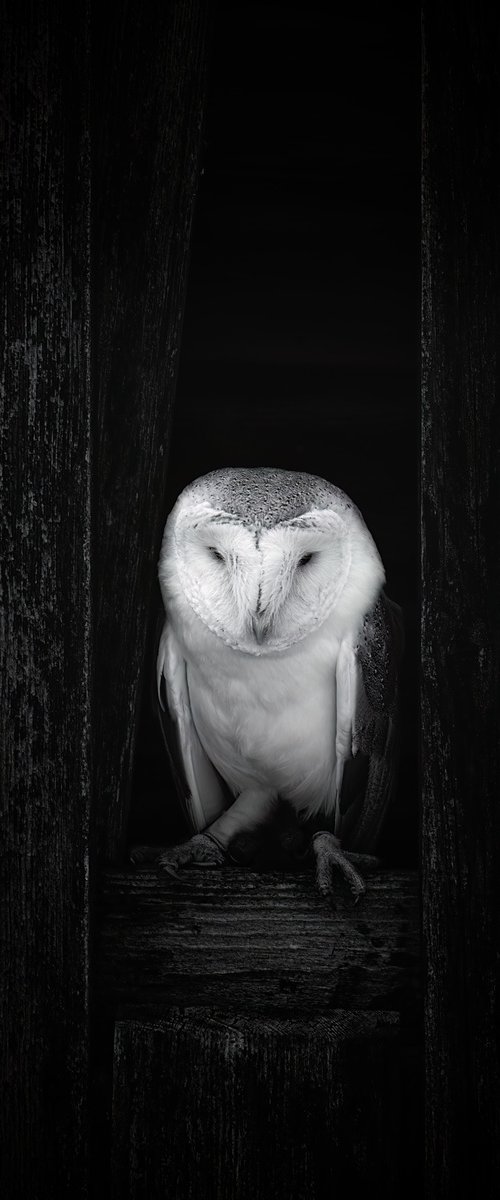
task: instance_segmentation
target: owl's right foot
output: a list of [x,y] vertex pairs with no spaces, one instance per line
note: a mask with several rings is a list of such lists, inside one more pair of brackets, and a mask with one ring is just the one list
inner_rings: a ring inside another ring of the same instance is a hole
[[227,859],[227,852],[211,833],[198,833],[185,842],[168,848],[160,853],[156,861],[156,865],[158,869],[176,877],[180,868],[192,866],[218,867],[226,865]]
[[164,849],[146,846],[134,846],[130,853],[130,860],[135,863],[154,862],[157,867],[176,877],[180,868],[192,866],[204,866],[208,867],[227,866],[245,867],[250,864],[280,811],[280,804],[277,793],[267,789],[252,787],[243,791],[228,809],[223,812],[204,832],[197,833],[186,842]]
[[134,846],[131,850],[129,856],[131,862],[138,865],[151,863],[173,876],[177,875],[179,868],[194,865],[212,867],[224,865],[229,857],[224,847],[220,845],[217,839],[207,832],[194,835],[191,839],[183,843],[165,848],[143,845]]

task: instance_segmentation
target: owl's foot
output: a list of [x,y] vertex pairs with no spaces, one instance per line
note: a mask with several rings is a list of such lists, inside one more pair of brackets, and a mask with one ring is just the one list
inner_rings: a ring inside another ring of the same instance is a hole
[[226,850],[210,832],[196,834],[185,842],[168,848],[160,853],[156,861],[157,868],[175,877],[179,869],[188,866],[197,866],[216,867],[225,865],[228,857]]
[[164,871],[168,871],[168,875],[176,875],[180,867],[194,864],[200,866],[222,866],[228,856],[222,845],[209,833],[198,833],[187,841],[182,841],[179,846],[170,846],[165,850],[158,846],[133,846],[128,856],[132,863],[140,865],[146,863],[153,863]]
[[203,832],[198,833],[183,843],[166,848],[139,845],[132,848],[129,855],[131,862],[138,864],[153,862],[161,869],[176,877],[180,868],[188,866],[235,866],[240,868],[248,866],[258,851],[261,842],[266,840],[266,832],[273,824],[281,808],[276,793],[255,787],[247,789]]
[[214,836],[207,832],[195,835],[186,842],[164,849],[158,846],[144,845],[137,845],[130,850],[129,858],[132,863],[139,865],[153,863],[170,874],[176,875],[180,867],[191,865],[204,865],[212,867],[222,865],[228,856],[225,849]]
[[154,862],[157,860],[161,851],[157,846],[137,844],[130,848],[129,853],[129,861],[135,865],[141,865]]
[[366,885],[364,879],[354,865],[354,863],[370,868],[378,865],[378,860],[371,856],[359,854],[352,854],[341,849],[339,839],[329,832],[321,831],[313,835],[312,846],[316,867],[316,884],[321,894],[325,896],[332,896],[332,879],[333,873],[339,870],[347,881],[354,897],[355,904],[366,890]]

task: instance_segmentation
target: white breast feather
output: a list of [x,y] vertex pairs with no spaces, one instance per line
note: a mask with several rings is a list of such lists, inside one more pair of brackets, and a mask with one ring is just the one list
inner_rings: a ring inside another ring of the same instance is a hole
[[271,788],[290,801],[303,817],[323,811],[332,816],[337,808],[344,764],[352,751],[352,731],[356,703],[355,660],[351,639],[339,643],[331,619],[307,639],[285,653],[258,659],[227,648],[192,612],[188,614],[180,641],[180,652],[187,660],[187,690],[191,721],[186,720],[185,699],[177,702],[183,734],[183,754],[192,790],[200,780],[200,770],[193,772],[192,729],[209,759],[235,794],[254,783]]

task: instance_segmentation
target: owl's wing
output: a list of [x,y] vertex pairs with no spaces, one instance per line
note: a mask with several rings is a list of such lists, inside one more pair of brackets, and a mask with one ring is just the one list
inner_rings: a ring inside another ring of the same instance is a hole
[[399,751],[398,688],[398,675],[404,640],[402,610],[382,592],[373,608],[365,617],[360,635],[353,643],[342,646],[337,665],[337,726],[336,739],[340,797],[336,830],[343,848],[368,852],[375,849],[384,818],[394,790]]
[[[192,716],[188,686],[186,664],[174,632],[167,619],[164,624],[160,639],[157,660],[157,685],[160,704],[160,721],[177,789],[183,802],[190,825],[196,832],[205,829],[228,805],[228,795],[222,780],[216,771],[201,745]],[[167,709],[162,702],[162,684],[166,691]]]

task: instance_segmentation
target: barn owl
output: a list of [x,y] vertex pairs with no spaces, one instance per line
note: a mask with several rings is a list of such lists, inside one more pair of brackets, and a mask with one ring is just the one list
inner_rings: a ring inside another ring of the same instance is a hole
[[359,865],[374,849],[393,788],[397,747],[397,678],[401,641],[401,611],[383,593],[385,574],[377,548],[356,506],[342,490],[313,475],[269,468],[213,470],[184,488],[166,523],[159,563],[159,578],[166,614],[157,660],[158,687],[174,727],[184,782],[184,793],[193,836],[184,845],[168,848],[158,861],[169,872],[190,862],[223,862],[244,834],[256,838],[286,809],[310,834],[319,890],[330,891],[333,873],[341,869],[356,898],[366,889]]

